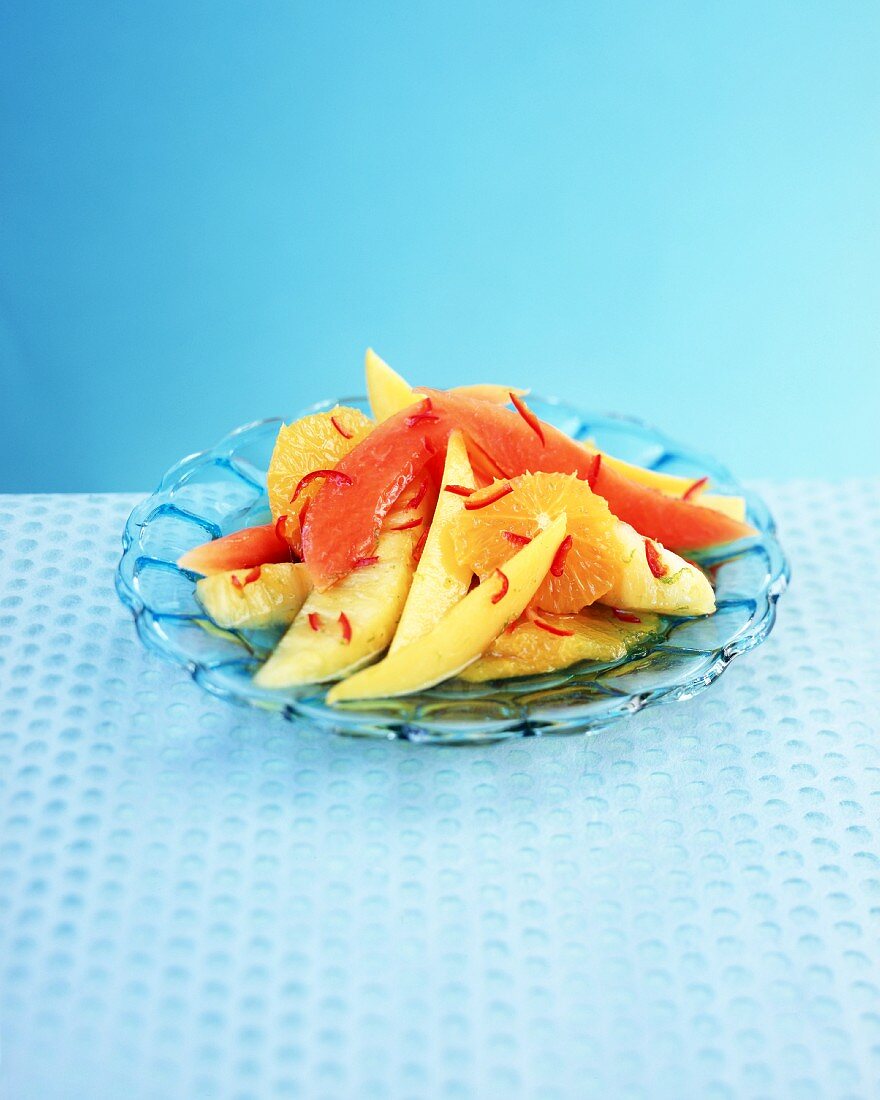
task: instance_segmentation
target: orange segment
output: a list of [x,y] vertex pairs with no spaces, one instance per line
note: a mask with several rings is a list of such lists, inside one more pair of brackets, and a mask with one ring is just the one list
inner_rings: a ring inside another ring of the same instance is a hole
[[[503,564],[521,547],[523,538],[531,538],[560,515],[565,514],[571,543],[548,574],[532,602],[534,606],[559,614],[575,612],[592,603],[610,589],[617,572],[616,559],[615,520],[605,500],[592,492],[587,483],[570,474],[536,473],[522,475],[505,482],[498,481],[470,496],[452,532],[458,558],[483,578]],[[475,507],[484,500],[491,501],[484,507]],[[508,484],[511,490],[500,495]]]
[[267,486],[270,506],[274,520],[285,514],[290,516],[284,526],[284,535],[295,543],[299,543],[299,528],[297,517],[301,510],[320,488],[321,482],[317,481],[305,487],[293,505],[290,500],[302,478],[313,471],[331,469],[369,433],[374,424],[359,409],[336,405],[331,411],[308,415],[280,428],[267,474]]

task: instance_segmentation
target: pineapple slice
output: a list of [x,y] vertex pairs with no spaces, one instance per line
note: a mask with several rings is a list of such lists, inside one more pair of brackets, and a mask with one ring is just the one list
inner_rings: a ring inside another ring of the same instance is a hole
[[[636,611],[650,611],[673,616],[694,616],[711,614],[715,609],[715,595],[709,580],[699,568],[661,545],[645,538],[629,525],[618,521],[615,527],[615,536],[619,545],[619,559],[622,563],[609,590],[600,597],[600,602],[612,607]],[[655,570],[664,574],[657,577],[649,562],[649,554],[655,555]]]
[[204,577],[195,584],[197,598],[215,625],[225,629],[262,629],[291,623],[313,586],[306,565],[298,563],[262,564],[251,570],[233,570]]
[[565,535],[567,519],[562,514],[505,563],[502,577],[494,573],[451,608],[428,634],[386,656],[382,661],[335,685],[326,696],[330,704],[348,700],[393,697],[420,691],[458,674],[481,655],[510,622],[518,618],[542,582]]
[[583,660],[608,663],[623,659],[637,647],[661,633],[661,620],[648,612],[622,620],[609,609],[593,606],[575,615],[556,615],[545,613],[522,622],[499,636],[481,658],[460,674],[463,680],[474,682],[540,674],[561,670]]

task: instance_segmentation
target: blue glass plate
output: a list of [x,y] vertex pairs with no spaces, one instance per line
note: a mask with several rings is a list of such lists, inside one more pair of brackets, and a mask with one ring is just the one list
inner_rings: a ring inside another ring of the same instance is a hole
[[[658,430],[632,418],[587,413],[554,399],[528,399],[537,415],[577,439],[592,439],[600,448],[628,461],[685,477],[711,476],[715,490],[747,497],[749,519],[760,535],[701,557],[701,563],[714,569],[718,610],[712,617],[669,621],[663,640],[617,664],[580,663],[562,672],[485,684],[471,684],[455,680],[406,698],[328,707],[322,685],[276,691],[256,688],[251,676],[277,640],[277,634],[212,630],[195,598],[195,575],[176,566],[177,559],[191,547],[249,525],[271,520],[266,492],[266,472],[281,419],[264,420],[237,429],[211,449],[184,459],[166,473],[156,491],[131,513],[123,534],[123,553],[117,573],[117,591],[134,616],[141,640],[162,657],[188,669],[199,684],[221,698],[283,714],[335,733],[430,742],[481,742],[517,736],[596,729],[653,703],[687,699],[708,687],[736,656],[759,644],[774,626],[776,601],[786,587],[789,571],[769,510],[756,494],[744,490],[718,462],[674,442]],[[338,402],[369,410],[364,398],[343,398]],[[305,412],[322,411],[338,403],[327,401]]]

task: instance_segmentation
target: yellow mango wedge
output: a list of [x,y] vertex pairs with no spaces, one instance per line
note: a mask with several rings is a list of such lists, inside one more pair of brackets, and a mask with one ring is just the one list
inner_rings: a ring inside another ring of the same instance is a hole
[[508,582],[507,592],[499,601],[492,602],[502,589],[501,579],[494,573],[455,604],[428,634],[387,656],[380,662],[335,685],[327,695],[327,702],[333,704],[348,700],[393,697],[420,691],[458,674],[481,655],[504,629],[521,614],[543,580],[566,533],[565,515],[559,517],[508,561],[503,569]]
[[[256,675],[255,682],[263,688],[284,688],[302,684],[323,682],[344,676],[374,659],[388,647],[402,612],[414,572],[413,549],[415,539],[412,531],[387,531],[380,535],[375,553],[379,562],[354,570],[324,592],[312,591],[273,653]],[[343,615],[347,618],[351,638],[346,637]]]
[[696,616],[710,614],[715,610],[715,595],[708,579],[700,569],[658,543],[654,542],[660,561],[667,570],[663,577],[655,577],[649,566],[645,548],[645,539],[629,525],[619,521],[615,526],[615,535],[619,548],[617,554],[622,565],[609,591],[600,598],[600,602],[609,606],[638,612],[651,611],[670,616]]
[[404,408],[423,400],[422,396],[416,393],[407,382],[369,347],[365,356],[365,375],[368,399],[374,416],[377,422],[381,422]]
[[622,621],[609,609],[594,605],[575,615],[542,614],[539,619],[559,630],[570,632],[564,636],[556,635],[530,622],[523,622],[511,631],[502,633],[481,658],[461,673],[461,679],[475,682],[541,674],[561,670],[581,661],[611,663],[622,659],[635,649],[662,632],[661,621],[656,615],[642,613],[637,622]]
[[[451,607],[466,595],[472,578],[472,570],[458,561],[454,551],[451,532],[454,523],[464,506],[463,497],[443,491],[441,487],[430,530],[417,567],[402,616],[390,647],[391,654],[428,633]],[[455,431],[450,434],[441,485],[459,485],[474,489],[476,485],[462,433]]]
[[[602,452],[602,460],[629,479],[645,486],[659,491],[668,496],[682,498],[695,480],[641,467],[624,461]],[[695,496],[692,503],[718,511],[740,522],[745,522],[746,514],[746,504],[744,498],[705,493]]]
[[216,625],[225,629],[263,629],[292,622],[313,586],[307,567],[300,563],[262,564],[257,580],[246,581],[253,570],[242,569],[219,573],[200,579],[196,584],[196,595],[199,602]]
[[[395,371],[371,349],[367,349],[365,360],[365,378],[370,405],[377,422],[385,419],[404,408],[423,400],[423,395],[416,392],[402,376]],[[530,392],[526,389],[490,383],[482,383],[455,387],[450,391],[495,404],[505,404],[509,402],[511,392],[521,396]]]

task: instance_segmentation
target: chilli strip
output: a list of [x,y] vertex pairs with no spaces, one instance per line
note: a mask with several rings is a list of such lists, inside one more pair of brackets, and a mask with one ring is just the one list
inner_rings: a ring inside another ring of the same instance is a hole
[[352,569],[358,569],[368,567],[377,564],[380,559],[378,555],[374,555],[370,556],[365,556],[357,558],[352,564]]
[[542,426],[538,418],[535,414],[517,394],[510,392],[509,396],[516,410],[529,427],[535,432],[540,440],[542,445],[545,445],[545,438]]
[[429,423],[438,422],[440,418],[438,415],[432,412],[432,402],[430,397],[426,397],[422,405],[418,411],[405,419],[406,428],[412,428],[421,423]]
[[555,554],[549,570],[550,574],[555,578],[559,578],[563,575],[565,564],[568,554],[572,547],[573,541],[571,534],[567,534],[560,544]]
[[558,637],[569,637],[574,635],[574,631],[563,629],[545,621],[533,615],[531,619],[532,624],[538,628]]
[[512,545],[519,548],[529,544],[532,540],[531,537],[523,535],[510,531],[505,530],[501,533],[503,538]]
[[353,433],[346,431],[341,425],[335,416],[331,416],[330,419],[332,425],[337,432],[344,438],[348,440],[353,439]]
[[491,601],[493,605],[498,604],[506,595],[509,589],[509,580],[505,573],[499,569],[494,570],[501,582],[501,586],[498,591],[492,596]]
[[644,541],[646,558],[650,571],[654,577],[658,579],[664,577],[669,570],[662,560],[656,545],[652,540],[646,538]]
[[348,644],[351,642],[352,634],[352,628],[349,620],[345,612],[340,612],[338,619],[342,633],[342,637],[344,644]]
[[402,517],[398,517],[390,519],[386,524],[386,530],[393,531],[406,531],[421,526],[423,522],[423,517],[417,517],[407,520]]
[[591,490],[594,489],[600,471],[602,455],[599,451],[593,456],[587,476],[587,482]]
[[406,507],[414,509],[420,505],[426,496],[428,489],[428,480],[424,479],[421,484],[419,489],[413,497],[408,503]]
[[688,501],[699,495],[707,485],[709,480],[708,476],[703,476],[692,483],[686,490],[683,495],[682,499]]
[[419,564],[429,533],[429,529],[425,528],[414,545],[412,551],[412,556],[415,563]]
[[615,617],[622,622],[633,623],[637,624],[642,622],[641,618],[637,615],[631,612],[616,608],[613,608],[612,611]]
[[255,566],[241,579],[234,573],[231,579],[232,586],[241,592],[247,585],[259,580],[261,573],[261,566]]
[[476,490],[465,486],[454,484],[448,484],[444,486],[444,491],[463,497],[470,497]]
[[344,472],[330,469],[319,469],[306,474],[298,483],[290,500],[292,504],[304,489],[315,480],[320,479],[325,479],[331,481],[335,484],[341,486],[350,486],[353,482],[352,478]]
[[481,509],[495,503],[503,498],[513,492],[513,486],[508,483],[497,486],[497,489],[484,496],[476,500],[469,498],[465,500],[464,505],[465,509],[470,511]]
[[321,617],[319,613],[315,612],[308,613],[308,620],[309,626],[313,632],[319,631],[321,627]]

